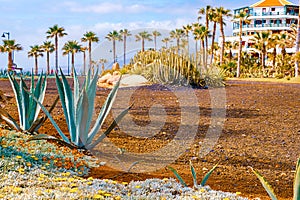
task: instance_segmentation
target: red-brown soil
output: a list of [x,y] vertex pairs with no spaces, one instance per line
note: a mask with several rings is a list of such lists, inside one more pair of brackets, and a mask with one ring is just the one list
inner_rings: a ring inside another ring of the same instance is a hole
[[[188,161],[192,159],[200,180],[209,169],[219,162],[218,167],[211,176],[207,184],[213,189],[231,192],[241,192],[241,195],[251,198],[258,197],[262,199],[269,199],[264,189],[257,178],[251,171],[250,166],[259,170],[272,186],[280,199],[292,199],[293,191],[292,192],[295,165],[300,152],[299,144],[300,138],[300,117],[299,113],[300,103],[300,84],[272,83],[237,81],[226,81],[226,117],[222,132],[217,142],[207,155],[201,158],[196,158],[211,122],[212,105],[209,90],[194,90],[200,110],[199,125],[192,145],[177,159],[169,165],[176,169],[187,183],[192,186],[192,179]],[[147,138],[129,136],[120,128],[114,130],[109,136],[110,141],[127,152],[144,153],[159,149],[166,145],[173,139],[180,126],[180,116],[181,106],[173,92],[152,86],[135,88],[130,100],[135,103],[129,114],[133,117],[133,121],[139,126],[146,126],[150,123],[149,108],[155,104],[161,104],[166,110],[166,122],[157,134]],[[110,178],[121,181],[140,180],[153,177],[174,177],[172,173],[165,167],[152,172],[136,173],[125,173],[106,165],[102,167],[92,169],[90,175],[99,178]],[[57,95],[55,79],[48,79],[47,94],[43,105],[49,106]],[[60,102],[52,114],[64,132],[68,132]],[[96,114],[100,108],[110,90],[98,87],[96,105]],[[41,129],[39,133],[58,135],[48,120]],[[9,80],[0,80],[0,87],[5,93],[13,95]],[[13,116],[17,116],[15,102],[13,98],[5,107]],[[123,87],[120,91],[125,93],[133,89]],[[179,93],[187,92],[182,88]]]

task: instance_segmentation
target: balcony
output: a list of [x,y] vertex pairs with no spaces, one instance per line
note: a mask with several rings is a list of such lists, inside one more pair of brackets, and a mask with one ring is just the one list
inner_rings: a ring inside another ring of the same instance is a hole
[[[263,28],[281,28],[279,27],[286,28],[291,28],[289,27],[293,24],[279,23],[281,24],[255,24],[243,25],[242,28],[244,29],[248,29]],[[238,30],[239,28],[239,26],[235,26],[234,25],[233,30]]]
[[294,16],[298,16],[298,13],[292,12],[265,12],[261,13],[253,12],[255,13],[250,12],[249,15],[250,16],[276,16],[287,15]]

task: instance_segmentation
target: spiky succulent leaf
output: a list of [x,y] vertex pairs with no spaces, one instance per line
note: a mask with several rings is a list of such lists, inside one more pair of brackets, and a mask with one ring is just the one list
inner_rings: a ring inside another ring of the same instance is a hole
[[300,158],[299,158],[296,165],[296,172],[294,182],[294,195],[293,199],[295,200],[299,200],[300,198]]
[[215,165],[206,173],[201,182],[200,185],[203,186],[205,185],[210,176],[217,167],[219,165],[217,164]]
[[34,136],[33,136],[28,139],[27,142],[29,142],[35,140],[46,140],[58,142],[61,145],[66,146],[73,149],[74,148],[75,148],[77,147],[69,143],[55,137],[50,135],[44,134],[39,134]]
[[21,131],[21,129],[16,120],[10,115],[9,114],[9,113],[4,110],[5,109],[0,108],[0,118],[4,120],[8,125],[11,128],[16,130]]
[[89,133],[87,142],[88,144],[91,143],[93,139],[104,122],[107,116],[108,115],[114,101],[116,97],[117,91],[118,90],[121,78],[121,76],[118,82],[117,82],[109,94],[102,108],[101,109],[97,119],[93,127]]
[[76,126],[77,130],[76,129],[77,134],[76,136],[76,140],[75,144],[80,147],[84,147],[85,146],[87,141],[88,131],[85,131],[90,127],[87,127],[88,125],[87,121],[91,113],[88,112],[90,103],[86,92],[84,87],[82,94],[81,96],[80,94],[80,99],[78,105],[77,109],[76,107],[77,113],[77,122]]
[[20,93],[20,87],[14,76],[12,76],[9,72],[8,75],[15,97],[17,105],[19,117],[19,122],[21,122],[23,118],[22,106],[21,103],[22,101]]
[[194,187],[197,187],[197,180],[196,173],[195,169],[192,164],[192,161],[190,161],[190,167],[193,179]]
[[271,186],[260,173],[256,170],[252,168],[251,169],[253,172],[257,177],[260,181],[263,186],[268,194],[272,200],[277,200],[277,198]]
[[43,111],[47,116],[54,127],[57,131],[64,141],[70,144],[71,144],[68,138],[61,130],[57,124],[48,111],[42,104],[43,103],[39,102],[37,98],[35,98],[33,94],[29,93],[30,96],[33,97],[33,98],[39,105]]
[[188,187],[184,180],[182,178],[175,169],[169,166],[168,165],[168,169],[171,170],[176,177],[183,186]]
[[87,144],[86,148],[88,149],[92,149],[97,145],[112,131],[122,119],[125,115],[126,115],[133,105],[130,106],[119,114],[115,120],[113,120],[113,121],[110,125],[108,129],[106,129],[106,131],[91,144],[92,143],[88,144]]

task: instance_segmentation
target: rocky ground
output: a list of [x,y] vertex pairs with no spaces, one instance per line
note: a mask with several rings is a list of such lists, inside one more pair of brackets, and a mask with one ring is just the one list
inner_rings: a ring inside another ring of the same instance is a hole
[[[252,167],[259,170],[272,186],[280,199],[291,199],[295,166],[300,150],[298,144],[300,137],[299,113],[300,99],[300,84],[269,83],[242,81],[227,81],[224,89],[193,90],[184,88],[166,87],[157,85],[136,87],[121,88],[109,119],[122,109],[134,102],[133,106],[128,116],[124,120],[98,148],[99,158],[107,162],[106,166],[92,169],[90,175],[96,178],[110,178],[121,181],[142,180],[155,177],[162,178],[175,176],[165,166],[173,166],[188,184],[192,186],[192,178],[189,166],[190,159],[196,169],[199,181],[209,169],[219,162],[218,167],[208,180],[208,184],[212,189],[236,193],[251,198],[259,197],[263,199],[268,199],[267,194],[249,167]],[[44,106],[49,106],[57,94],[54,78],[49,80]],[[110,90],[98,87],[96,105],[96,114],[100,108]],[[54,118],[59,124],[63,131],[67,132],[60,104],[53,111]],[[55,135],[57,134],[51,123],[47,122],[39,132]],[[0,87],[6,94],[13,94],[8,80],[1,80]],[[13,99],[5,107],[11,115],[16,116],[16,107]]]

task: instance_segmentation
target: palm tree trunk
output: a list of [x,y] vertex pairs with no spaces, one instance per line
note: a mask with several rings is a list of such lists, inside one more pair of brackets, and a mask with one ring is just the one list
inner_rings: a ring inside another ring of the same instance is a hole
[[48,54],[45,56],[47,56],[46,60],[47,64],[47,73],[49,76],[50,72],[50,60],[49,62],[50,58],[50,53],[48,50],[46,54]]
[[[91,52],[91,41],[89,41],[88,44],[89,48],[88,46],[89,56],[89,67],[93,66],[92,65],[92,61]],[[85,71],[84,69],[84,73],[85,75]]]
[[8,72],[12,71],[13,63],[12,56],[12,52],[8,52]]
[[[299,10],[298,19],[297,27],[297,31],[296,46],[296,52],[294,53],[298,53],[299,51],[300,35],[300,10]],[[299,63],[297,60],[295,63],[295,77],[299,77],[298,76]],[[299,9],[300,9],[300,0],[299,1]]]
[[224,50],[225,42],[225,38],[223,24],[223,20],[221,15],[220,17],[220,30],[222,38],[221,48],[220,59],[220,65],[224,64],[223,63]]
[[113,58],[114,64],[116,61],[116,53],[115,40],[113,40]]
[[242,19],[240,19],[239,26],[240,26],[239,29],[240,27],[239,32],[239,45],[238,56],[237,71],[236,77],[239,77],[240,75],[241,61],[242,45]]
[[187,55],[189,55],[189,34],[187,32]]
[[36,55],[35,58],[35,75],[38,75],[38,59]]
[[216,31],[216,23],[217,25],[216,21],[214,21],[213,26],[212,40],[211,47],[211,52],[210,65],[212,65],[214,54],[214,46]]
[[156,40],[156,35],[154,38],[154,49],[156,52],[156,43],[157,45]]
[[58,72],[58,37],[59,36],[55,35],[55,59],[56,73]]
[[74,64],[74,52],[72,52],[71,57],[72,68],[71,71],[71,75],[73,78]]
[[84,61],[83,66],[83,75],[86,75],[86,53],[84,49],[83,54],[83,63]]
[[201,40],[202,47],[203,51],[203,56],[202,54],[203,58],[203,64],[205,69],[207,69],[206,62],[206,58],[205,60],[206,56],[206,51],[205,46],[204,42],[205,44],[204,40]]
[[144,39],[142,39],[142,52],[144,52]]
[[273,58],[272,63],[273,67],[275,67],[276,61],[277,52],[276,51],[276,47],[274,47],[273,50]]

